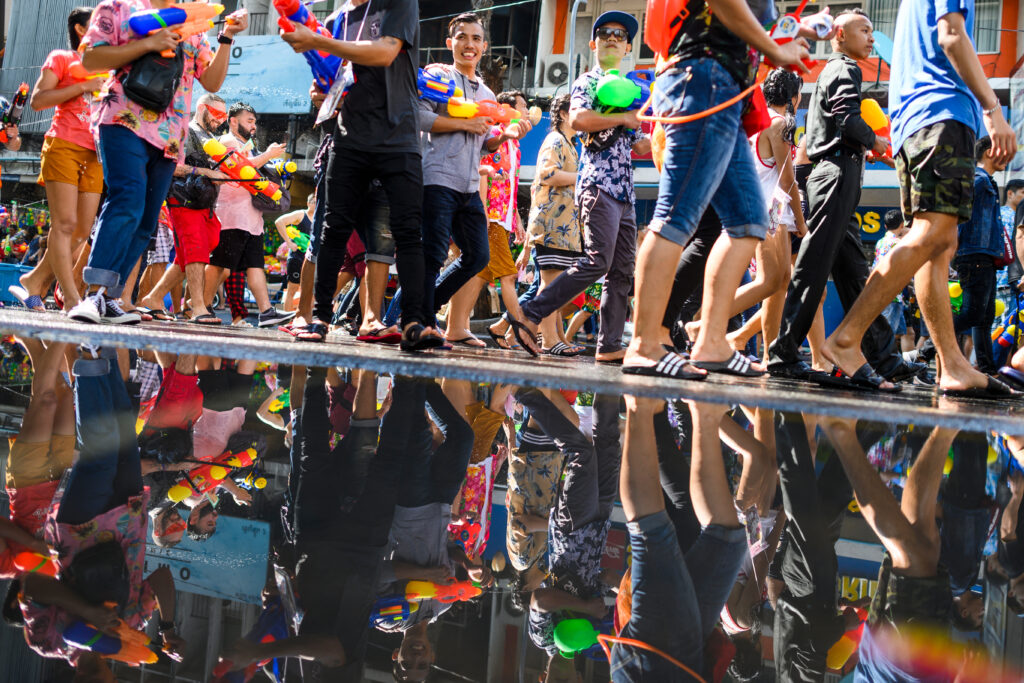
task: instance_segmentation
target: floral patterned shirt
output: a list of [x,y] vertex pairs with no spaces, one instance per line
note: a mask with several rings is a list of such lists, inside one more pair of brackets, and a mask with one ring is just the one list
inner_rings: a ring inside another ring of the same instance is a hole
[[[128,128],[146,142],[163,151],[164,156],[180,163],[184,159],[183,144],[187,128],[194,80],[200,78],[213,60],[213,52],[205,34],[198,34],[183,40],[180,45],[184,52],[184,69],[180,84],[170,109],[163,112],[153,112],[126,98],[119,76],[131,70],[131,64],[119,70],[117,76],[107,80],[92,111],[91,128],[94,137],[98,140],[100,125],[120,125]],[[93,12],[87,32],[82,41],[83,46],[124,45],[137,38],[129,28],[128,19],[133,12],[154,9],[148,0],[103,0]]]
[[[620,127],[585,135],[576,187],[576,197],[586,187],[595,186],[619,201],[631,204],[635,203],[631,150],[633,145],[646,136],[639,130]],[[598,82],[606,73],[599,67],[578,76],[573,85],[571,96],[571,109],[595,110],[598,106],[596,94]]]
[[[518,140],[505,140],[494,154],[485,156],[485,162],[497,154],[507,159],[509,169],[496,176],[487,176],[487,204],[486,208],[489,222],[500,224],[506,231],[512,232],[515,228],[515,216],[517,208],[517,195],[518,191],[521,159],[521,152]],[[504,126],[495,126],[491,132],[491,136],[499,136],[503,131]]]
[[[150,491],[147,487],[141,494],[130,498],[126,504],[114,508],[83,524],[75,525],[56,522],[59,505],[51,506],[44,527],[44,539],[53,549],[55,562],[60,570],[68,567],[76,554],[88,548],[110,540],[116,540],[122,548],[130,577],[130,589],[128,602],[121,611],[121,617],[130,627],[138,629],[144,626],[156,607],[155,595],[148,582],[143,579],[147,522],[147,505]],[[22,602],[21,606],[25,619],[25,636],[29,646],[42,656],[64,658],[74,660],[78,651],[63,640],[62,633],[76,618],[56,606]]]
[[540,183],[559,171],[577,173],[578,159],[575,147],[559,131],[552,131],[545,139],[538,154],[534,180],[531,186],[531,207],[528,223],[528,233],[530,242],[536,245],[576,252],[582,251],[581,235],[574,200],[574,189],[572,185],[554,187]]
[[513,566],[518,570],[523,571],[529,568],[545,553],[547,546],[547,532],[543,531],[530,533],[526,529],[523,518],[530,514],[548,518],[555,501],[564,457],[560,450],[536,451],[522,451],[517,449],[510,456],[507,482],[506,505],[509,517],[506,542],[509,557]]

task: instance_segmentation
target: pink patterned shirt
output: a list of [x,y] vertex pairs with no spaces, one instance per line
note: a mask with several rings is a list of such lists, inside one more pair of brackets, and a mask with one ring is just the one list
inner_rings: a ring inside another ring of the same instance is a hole
[[[169,109],[158,113],[146,109],[126,97],[119,78],[132,68],[130,64],[120,69],[114,77],[107,80],[93,108],[90,129],[98,141],[99,126],[112,124],[127,127],[146,142],[163,151],[165,157],[181,162],[184,158],[183,143],[187,128],[194,79],[201,77],[214,58],[206,34],[197,34],[181,42],[184,53],[184,70],[178,90]],[[154,9],[148,0],[103,0],[93,12],[87,32],[82,41],[82,46],[120,46],[138,38],[129,28],[128,21],[132,12]]]

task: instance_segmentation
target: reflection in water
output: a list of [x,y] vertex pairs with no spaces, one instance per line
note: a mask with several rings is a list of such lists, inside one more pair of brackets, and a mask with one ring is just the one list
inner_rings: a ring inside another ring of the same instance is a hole
[[0,570],[7,581],[3,646],[8,671],[22,671],[24,680],[81,680],[140,680],[139,667],[189,680],[613,681],[980,681],[1019,680],[1024,604],[1024,548],[1017,534],[1024,511],[1024,443],[1018,438],[708,403],[389,375],[343,368],[291,367],[195,356],[92,348],[19,339],[32,362],[30,397],[5,465],[11,519],[0,519]]

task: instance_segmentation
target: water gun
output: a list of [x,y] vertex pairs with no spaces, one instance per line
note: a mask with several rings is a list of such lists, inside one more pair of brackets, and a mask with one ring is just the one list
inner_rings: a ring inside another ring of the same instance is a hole
[[237,150],[229,150],[219,140],[211,138],[204,143],[203,148],[215,163],[214,168],[218,168],[234,180],[240,182],[252,195],[263,194],[275,202],[280,200],[282,193],[279,186],[260,176],[258,172],[249,159]]
[[216,458],[210,463],[203,465],[180,477],[176,483],[168,491],[168,498],[173,502],[178,503],[193,495],[201,495],[212,490],[224,480],[233,468],[249,467],[256,461],[257,452],[253,447],[237,453],[226,452]]
[[428,581],[413,580],[406,583],[405,599],[410,602],[416,602],[431,599],[444,603],[450,603],[470,600],[482,594],[482,589],[471,581],[460,581],[450,584],[443,585]]
[[29,93],[28,84],[23,82],[19,87],[17,92],[7,111],[0,118],[0,143],[6,144],[9,140],[6,130],[6,126],[18,126],[22,118],[24,108],[27,102]]
[[[777,44],[782,45],[790,42],[798,37],[800,29],[804,27],[811,29],[822,39],[830,33],[834,22],[827,8],[821,12],[803,19],[800,15],[810,0],[803,0],[794,12],[782,16],[769,32],[770,36]],[[817,63],[815,59],[805,58],[802,63],[809,69],[813,68]],[[776,66],[766,59],[765,63],[772,68]],[[795,72],[800,72],[793,66],[788,66],[787,68]]]
[[[89,72],[84,67],[80,61],[76,61],[69,67],[69,74],[76,82],[84,82],[95,79],[105,79],[112,75],[110,71]],[[102,80],[93,92],[97,95],[102,85]]]
[[[275,597],[269,600],[252,629],[244,637],[247,641],[263,644],[286,639],[291,635],[288,628],[288,621],[279,596]],[[259,669],[272,660],[268,659],[250,664],[243,669],[231,671],[233,664],[231,660],[223,659],[217,663],[212,672],[214,683],[244,683],[251,680]]]
[[[868,125],[874,132],[876,136],[887,139],[891,139],[891,127],[889,119],[884,113],[876,100],[864,98],[861,103],[861,116]],[[880,156],[871,151],[868,155],[868,160],[876,160],[880,158],[892,158],[892,148],[890,143],[887,147],[886,151]]]
[[279,159],[269,162],[272,169],[284,180],[289,179],[297,170],[297,163],[291,160]]
[[119,621],[117,628],[117,636],[108,635],[82,621],[75,621],[64,630],[62,635],[65,642],[79,649],[95,652],[106,658],[136,666],[143,664],[152,664],[158,662],[158,656],[149,646],[152,640],[142,632],[132,629],[123,621]]
[[597,645],[599,632],[587,618],[572,618],[560,621],[555,627],[553,633],[553,640],[563,658],[572,659],[576,653],[586,651]]
[[55,578],[57,574],[57,568],[52,559],[34,552],[26,550],[18,553],[14,559],[14,565],[20,572],[29,573],[37,572],[48,577]]
[[475,547],[483,527],[478,521],[474,520],[459,519],[458,521],[450,522],[448,526],[448,532],[453,536],[456,541],[461,542],[465,550],[468,552]]
[[[299,0],[274,0],[274,6],[279,15],[278,24],[282,31],[289,33],[295,31],[294,24],[302,24],[314,32],[328,38],[335,38]],[[320,90],[326,93],[332,85],[343,61],[340,57],[321,51],[306,51],[303,55],[310,67],[315,80]]]
[[419,603],[408,601],[401,596],[392,596],[378,599],[375,604],[370,616],[369,625],[373,628],[389,623],[399,623],[408,620],[411,615],[417,612],[419,607]]
[[490,118],[494,123],[505,124],[520,120],[522,116],[519,111],[506,104],[500,104],[492,100],[471,101],[452,96],[447,103],[447,110],[450,117],[457,118]]
[[[147,36],[168,27],[175,27],[175,34],[183,40],[193,35],[207,32],[214,24],[213,20],[225,11],[224,5],[202,1],[181,3],[161,9],[142,10],[131,13],[129,17],[129,27],[138,37]],[[174,56],[174,50],[164,50],[161,55],[168,58]]]
[[1004,329],[997,329],[998,335],[993,340],[993,358],[1000,362],[1006,357],[1016,338],[1017,329],[1016,325],[1011,324]]
[[854,628],[845,632],[841,638],[828,650],[826,664],[829,669],[841,671],[853,653],[857,651],[862,637],[868,613],[864,608],[854,607],[860,623]]
[[958,314],[962,305],[963,295],[962,287],[958,281],[950,281],[948,284],[948,290],[951,302],[952,310],[954,314]]
[[[304,251],[307,249],[310,239],[309,235],[301,232],[294,226],[288,226],[286,230],[288,237],[296,246],[300,251]],[[271,412],[276,412],[273,407],[276,400],[269,408]]]
[[440,77],[434,76],[421,68],[418,72],[417,83],[420,98],[425,99],[439,103],[446,104],[452,97],[463,98],[464,94],[460,87],[456,86],[454,80],[446,80]]
[[635,70],[622,77],[618,69],[611,69],[598,81],[596,93],[598,102],[607,107],[629,111],[641,108],[650,99],[650,88],[654,77],[653,70]]

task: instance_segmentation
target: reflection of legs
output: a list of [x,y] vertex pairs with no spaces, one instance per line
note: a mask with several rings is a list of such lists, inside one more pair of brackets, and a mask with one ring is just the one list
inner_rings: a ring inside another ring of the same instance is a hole
[[[669,410],[658,412],[654,417],[654,436],[657,446],[660,481],[666,503],[666,508],[676,530],[676,534],[680,549],[685,553],[693,544],[700,533],[700,525],[695,516],[689,493],[689,453],[691,445],[691,431],[689,410],[684,407],[684,411],[675,413],[680,422],[679,435],[672,427],[668,418]],[[681,446],[676,445],[677,436],[684,440]]]
[[433,493],[436,502],[451,503],[457,494],[465,476],[473,446],[474,432],[460,413],[450,402],[436,382],[432,381],[427,384],[425,397],[438,427],[444,435],[444,442],[436,448],[431,459],[431,476]]
[[47,348],[36,338],[19,338],[19,341],[28,351],[33,373],[30,402],[25,411],[17,438],[23,443],[41,443],[49,440],[54,430],[54,422],[58,406],[56,388],[60,375],[66,344],[52,341]]
[[360,333],[366,333],[385,325],[381,322],[381,309],[389,275],[389,263],[373,260],[366,260],[366,272],[360,292],[362,315],[362,321],[360,327]]

